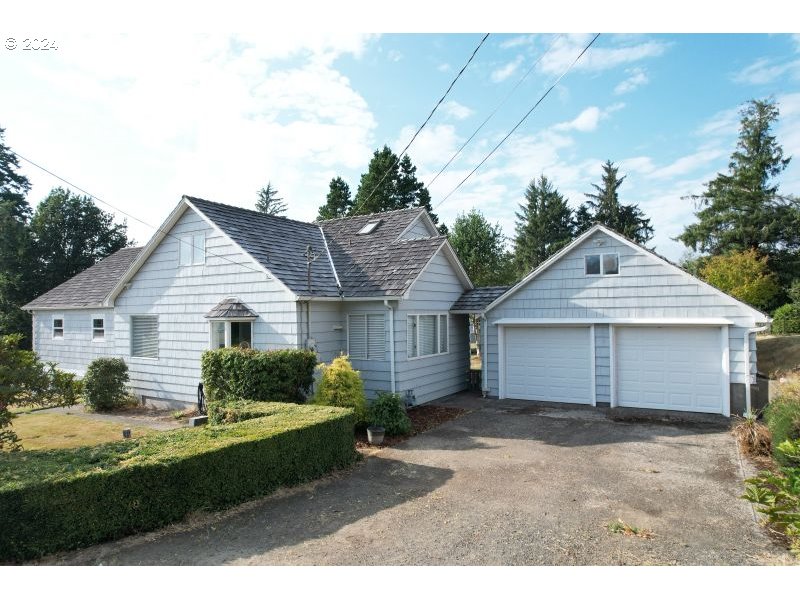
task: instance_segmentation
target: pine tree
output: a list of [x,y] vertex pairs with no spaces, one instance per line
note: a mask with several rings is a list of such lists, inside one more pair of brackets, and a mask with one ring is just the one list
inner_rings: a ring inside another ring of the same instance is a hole
[[775,179],[788,167],[791,157],[784,158],[783,151],[771,131],[779,116],[779,110],[773,100],[750,100],[741,110],[739,137],[736,149],[731,156],[727,174],[720,173],[706,185],[705,191],[699,195],[689,196],[699,209],[695,214],[699,222],[687,226],[677,239],[693,249],[715,255],[733,251],[752,249],[773,257],[787,251],[793,253],[800,249],[800,210],[796,199],[783,197],[779,193],[779,186]]
[[473,283],[478,287],[509,284],[514,278],[513,271],[510,267],[511,260],[505,248],[505,237],[499,224],[491,225],[479,210],[473,208],[469,213],[458,215],[454,223],[452,232],[449,236],[449,240]]
[[353,203],[349,186],[341,177],[335,177],[330,181],[329,188],[325,204],[319,208],[317,220],[322,220],[333,219],[347,216],[353,207]]
[[589,228],[588,223],[600,223],[640,244],[646,244],[653,236],[653,230],[650,221],[636,204],[620,204],[618,189],[626,177],[619,177],[618,173],[619,169],[608,159],[603,165],[602,184],[591,184],[596,193],[584,193],[588,199],[579,209],[575,219],[577,228],[582,232]]
[[258,198],[256,204],[256,210],[265,214],[275,216],[279,216],[287,210],[287,206],[283,199],[277,196],[278,192],[268,181],[267,186],[258,191]]
[[517,274],[522,277],[570,242],[575,234],[572,219],[572,212],[565,199],[553,186],[545,176],[541,175],[538,181],[533,178],[525,190],[525,203],[519,205],[521,211],[516,213],[516,234],[514,242],[514,261]]
[[397,182],[399,178],[399,160],[386,144],[381,150],[376,150],[368,166],[368,170],[361,175],[360,181],[354,201],[354,207],[350,214],[368,214],[378,212],[382,212],[404,208],[398,200]]

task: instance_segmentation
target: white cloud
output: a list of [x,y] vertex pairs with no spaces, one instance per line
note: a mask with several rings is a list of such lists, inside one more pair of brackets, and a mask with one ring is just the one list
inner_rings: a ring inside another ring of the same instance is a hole
[[739,122],[739,108],[721,110],[715,114],[695,131],[695,135],[706,137],[721,136],[728,136],[737,131]]
[[[649,58],[660,56],[669,48],[667,43],[656,41],[647,41],[612,47],[604,46],[602,36],[583,56],[573,69],[588,71],[601,71]],[[589,42],[593,36],[586,34],[572,34],[558,39],[548,54],[544,56],[539,64],[539,68],[542,72],[560,75],[575,59]]]
[[787,76],[793,79],[800,79],[800,60],[796,60],[785,63],[777,62],[766,59],[760,59],[741,70],[733,76],[733,81],[740,84],[761,85],[770,83],[780,78]]
[[519,35],[504,41],[498,45],[501,48],[506,49],[529,45],[534,42],[536,36],[532,35]]
[[557,131],[569,131],[590,132],[596,129],[600,121],[606,118],[612,113],[622,109],[626,105],[623,103],[616,103],[603,110],[595,106],[586,107],[576,118],[571,121],[559,123],[553,126],[553,129]]
[[445,101],[441,106],[442,110],[449,116],[459,120],[462,120],[474,114],[474,110],[453,100]]
[[396,50],[391,50],[387,53],[387,57],[390,61],[395,62],[402,60],[403,56],[404,55],[400,52]]
[[649,177],[658,179],[673,178],[695,172],[701,168],[706,169],[708,164],[725,155],[725,152],[719,149],[708,149],[701,150],[680,158],[668,165],[653,171],[649,174]]
[[514,60],[491,72],[491,80],[496,83],[504,81],[512,75],[519,67],[522,63],[524,57],[520,55],[515,58]]
[[437,70],[441,72],[448,72],[452,70],[451,64],[447,63],[443,63],[437,66]]
[[629,93],[648,83],[649,79],[644,69],[640,67],[636,67],[625,71],[631,75],[621,82],[615,87],[614,92],[617,95]]

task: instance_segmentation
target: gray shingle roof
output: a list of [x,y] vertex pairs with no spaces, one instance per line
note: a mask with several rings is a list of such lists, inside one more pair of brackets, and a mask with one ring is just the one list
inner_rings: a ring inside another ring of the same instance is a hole
[[[203,213],[254,259],[281,281],[295,294],[305,296],[338,297],[336,279],[325,251],[324,241],[319,226],[282,217],[273,216],[250,210],[191,197],[184,197]],[[307,264],[304,255],[309,244],[318,257],[312,264],[311,290],[308,289]]]
[[[417,277],[446,240],[443,236],[413,240],[397,240],[401,233],[423,212],[424,208],[413,208],[319,222],[325,233],[329,249],[340,279],[343,297],[401,295]],[[367,224],[379,219],[381,223],[371,233],[363,235],[357,233]]]
[[508,290],[511,286],[496,286],[490,287],[475,288],[464,292],[460,298],[451,306],[451,312],[472,312],[476,313],[481,312],[490,304]]
[[108,294],[119,281],[142,250],[141,247],[121,249],[96,264],[21,307],[25,309],[64,308],[85,308],[100,307]]
[[225,298],[203,316],[209,319],[219,319],[223,318],[227,319],[236,318],[244,319],[249,318],[256,318],[258,315],[249,308],[246,304],[242,303],[239,299],[235,298]]

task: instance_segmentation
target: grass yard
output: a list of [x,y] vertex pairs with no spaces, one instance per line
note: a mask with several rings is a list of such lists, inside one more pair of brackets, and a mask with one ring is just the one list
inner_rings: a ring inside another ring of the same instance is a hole
[[772,377],[776,373],[783,374],[800,369],[800,335],[789,335],[781,336],[768,335],[757,337],[757,352],[758,370]]
[[[98,420],[72,415],[36,411],[20,414],[14,419],[12,427],[20,438],[24,450],[60,449],[94,445],[106,442],[122,440],[122,430],[124,426],[118,423]],[[137,438],[156,431],[146,427],[133,427],[131,436]]]

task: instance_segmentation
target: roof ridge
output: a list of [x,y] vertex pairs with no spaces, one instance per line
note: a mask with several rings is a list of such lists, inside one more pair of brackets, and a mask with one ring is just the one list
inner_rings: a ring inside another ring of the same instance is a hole
[[365,217],[370,217],[380,215],[392,214],[401,212],[426,210],[425,207],[418,206],[416,207],[408,207],[400,209],[395,209],[387,211],[384,211],[339,217],[329,219],[317,220],[314,221],[315,224],[322,224],[337,221],[347,220]]
[[215,201],[202,198],[189,196],[184,194],[182,197],[190,202],[198,201],[205,202],[228,209],[232,209],[253,214],[260,217],[272,219],[280,219],[284,222],[292,222],[311,227],[317,227],[314,222],[303,221],[277,215],[271,215],[255,210]]

